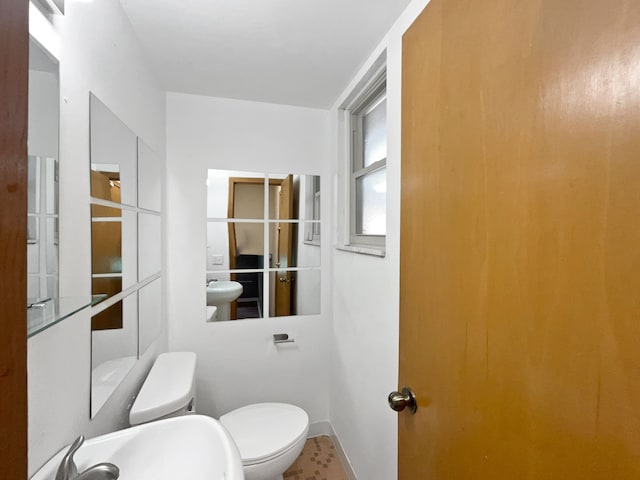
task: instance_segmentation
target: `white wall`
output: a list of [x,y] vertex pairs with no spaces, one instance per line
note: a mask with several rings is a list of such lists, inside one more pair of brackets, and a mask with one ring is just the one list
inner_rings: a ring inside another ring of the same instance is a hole
[[[331,315],[328,261],[323,264],[322,315],[205,323],[206,220],[207,208],[206,186],[207,170],[211,168],[259,172],[321,174],[325,179],[329,171],[328,154],[328,116],[327,111],[243,101],[169,93],[167,97],[167,142],[168,306],[170,349],[194,351],[198,356],[197,379],[197,410],[202,413],[217,416],[242,405],[262,401],[283,401],[301,405],[309,414],[312,422],[328,420],[328,371],[330,320]],[[273,333],[289,333],[297,342],[277,347],[272,342]],[[330,238],[324,237],[323,258],[328,259]]]
[[[427,4],[427,0],[416,0],[409,5],[333,107],[331,137],[333,141],[332,153],[336,160],[332,166],[333,184],[338,187],[343,184],[339,175],[342,152],[338,145],[338,109],[373,63],[386,48],[387,52],[387,105],[388,125],[386,258],[381,258],[334,250],[332,258],[333,339],[335,347],[331,372],[330,420],[358,478],[369,480],[391,480],[397,478],[397,415],[387,407],[387,395],[398,387],[399,291],[399,278],[401,107],[401,47],[402,35],[411,23]],[[336,189],[331,212],[338,212]],[[334,217],[333,230],[339,219]]]
[[[60,195],[60,290],[62,295],[90,295],[91,286],[89,188],[89,91],[93,91],[134,131],[163,157],[165,149],[165,97],[145,62],[143,53],[119,2],[102,0],[91,2],[68,1],[65,17],[56,17],[53,29],[43,19],[32,16],[32,32],[60,61],[61,110],[60,171],[61,190]],[[89,420],[90,361],[90,311],[86,310],[30,339],[28,343],[29,432],[29,469],[30,475],[51,456],[81,433],[89,437],[126,426],[129,404],[146,374],[156,353],[166,349],[166,332],[161,336],[124,381],[94,420]]]

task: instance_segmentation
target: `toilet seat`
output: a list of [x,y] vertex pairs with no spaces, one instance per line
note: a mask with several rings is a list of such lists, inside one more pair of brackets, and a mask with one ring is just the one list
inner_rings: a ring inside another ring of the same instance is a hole
[[298,445],[302,438],[306,438],[309,422],[307,413],[302,409],[294,405],[279,403],[258,403],[239,408],[220,417],[220,421],[229,432],[234,440],[239,450],[243,465],[247,466],[266,462],[282,455],[292,448]]

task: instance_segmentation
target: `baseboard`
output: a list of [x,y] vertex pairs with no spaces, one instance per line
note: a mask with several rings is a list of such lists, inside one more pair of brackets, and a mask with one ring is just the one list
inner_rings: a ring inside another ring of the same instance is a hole
[[320,421],[318,422],[314,422],[309,425],[309,430],[307,436],[309,438],[320,436],[335,436],[333,428],[330,423],[331,422],[325,421]]
[[346,473],[348,480],[357,480],[357,478],[350,462],[339,439],[334,430],[330,422],[327,421],[313,422],[309,427],[308,438],[311,438],[319,436],[329,436],[332,440],[335,446],[338,455]]

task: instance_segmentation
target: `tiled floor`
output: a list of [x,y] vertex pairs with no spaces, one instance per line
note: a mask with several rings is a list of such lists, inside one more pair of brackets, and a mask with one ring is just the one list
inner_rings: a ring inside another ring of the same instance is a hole
[[336,452],[335,447],[331,440],[328,436],[322,436],[309,439],[306,442],[302,452],[296,461],[284,474],[284,480],[348,480],[340,460]]

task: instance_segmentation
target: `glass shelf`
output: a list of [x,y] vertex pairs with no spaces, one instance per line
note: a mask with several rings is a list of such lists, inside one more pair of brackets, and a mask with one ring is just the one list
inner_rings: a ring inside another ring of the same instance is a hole
[[80,311],[87,307],[92,306],[105,299],[108,295],[105,294],[101,295],[94,295],[90,297],[62,297],[37,301],[29,301],[27,311],[27,337],[29,338],[40,332],[41,332]]

